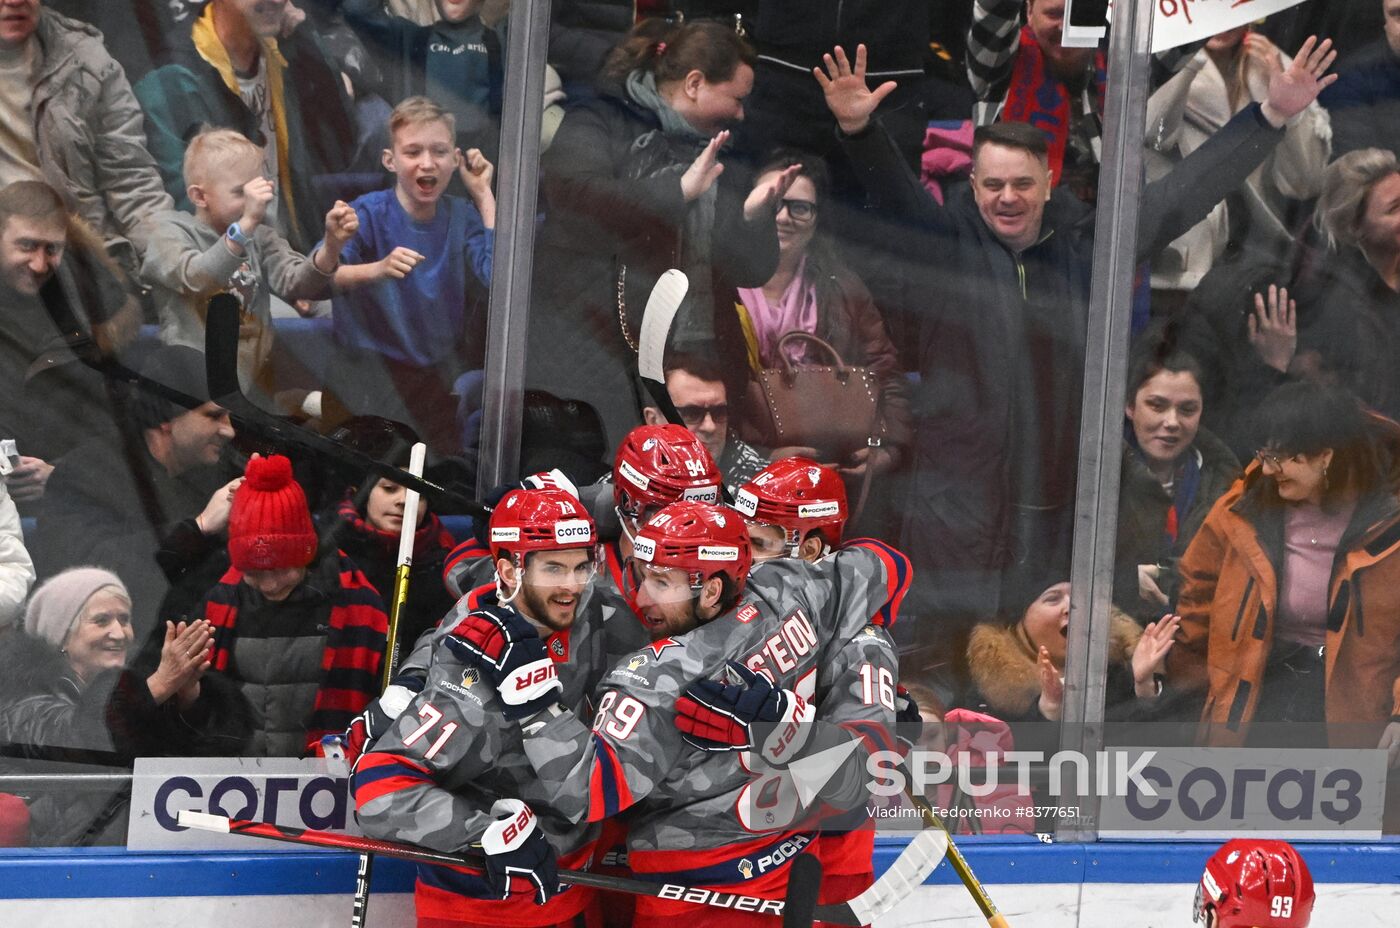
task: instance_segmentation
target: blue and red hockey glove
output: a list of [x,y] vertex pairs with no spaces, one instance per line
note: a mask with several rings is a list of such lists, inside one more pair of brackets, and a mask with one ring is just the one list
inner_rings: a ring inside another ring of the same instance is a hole
[[365,752],[371,748],[374,740],[387,731],[423,688],[426,681],[419,671],[401,673],[395,677],[390,686],[359,715],[354,718],[345,732],[339,735],[329,735],[322,738],[322,750],[324,755],[352,767]]
[[480,667],[497,690],[504,707],[504,717],[515,720],[532,716],[558,700],[562,687],[555,664],[533,626],[514,609],[498,606],[485,606],[468,614],[444,640],[460,660]]
[[492,805],[491,814],[495,820],[483,834],[482,847],[485,854],[485,872],[487,881],[500,899],[504,900],[516,895],[534,894],[536,904],[543,905],[565,888],[559,885],[556,852],[539,827],[537,818],[528,805],[517,799],[499,799]]
[[675,724],[687,742],[700,749],[710,751],[757,750],[771,767],[783,767],[796,758],[810,736],[815,707],[794,692],[776,687],[767,677],[732,660],[727,665],[742,683],[735,685],[713,680],[700,680],[689,685],[677,699]]

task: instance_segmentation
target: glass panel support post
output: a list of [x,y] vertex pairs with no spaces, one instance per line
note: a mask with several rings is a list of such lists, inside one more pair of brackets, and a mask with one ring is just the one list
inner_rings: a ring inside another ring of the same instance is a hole
[[478,496],[514,477],[519,465],[523,409],[527,332],[536,224],[545,74],[551,7],[551,0],[513,0],[507,38],[506,75],[497,170],[498,211],[489,302],[478,481]]
[[[1092,756],[1103,747],[1107,650],[1112,600],[1122,445],[1123,405],[1138,233],[1138,207],[1142,187],[1144,130],[1151,73],[1149,51],[1153,0],[1119,0],[1114,6],[1108,53],[1108,77],[1086,349],[1072,568],[1071,621],[1068,634],[1061,749]],[[1055,799],[1057,805],[1078,805],[1081,819],[1060,821],[1055,836],[1064,842],[1096,840],[1098,803],[1094,796]]]

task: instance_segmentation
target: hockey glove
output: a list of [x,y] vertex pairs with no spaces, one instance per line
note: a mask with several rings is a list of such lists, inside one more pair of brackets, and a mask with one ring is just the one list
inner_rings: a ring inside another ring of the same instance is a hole
[[895,696],[896,738],[905,753],[913,749],[923,735],[923,720],[916,702],[905,687],[897,684]]
[[487,606],[469,613],[443,640],[461,661],[479,666],[498,690],[506,719],[517,720],[531,716],[557,701],[562,687],[556,667],[543,642],[528,621],[513,609],[497,606]]
[[558,881],[556,852],[539,827],[537,819],[531,808],[518,799],[500,799],[493,804],[491,814],[495,820],[485,831],[482,840],[487,881],[498,898],[504,900],[514,895],[533,894],[537,905],[543,905],[562,889]]
[[387,731],[423,688],[426,680],[417,672],[401,674],[395,677],[391,685],[358,716],[354,719],[342,737],[345,760],[348,765],[353,766],[359,758],[372,744],[375,739]]
[[688,743],[706,751],[758,750],[770,766],[783,767],[796,758],[810,735],[815,707],[791,690],[777,688],[768,678],[730,660],[727,667],[743,681],[740,685],[729,685],[713,680],[701,680],[690,684],[676,700],[676,725]]

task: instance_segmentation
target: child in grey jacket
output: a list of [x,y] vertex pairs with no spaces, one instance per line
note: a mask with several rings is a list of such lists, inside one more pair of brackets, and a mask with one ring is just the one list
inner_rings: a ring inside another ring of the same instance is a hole
[[324,244],[309,258],[297,253],[273,227],[266,213],[274,195],[274,183],[263,175],[263,151],[250,140],[233,130],[215,129],[203,131],[188,144],[182,171],[195,214],[171,210],[158,214],[142,268],[142,279],[153,288],[162,342],[203,349],[207,304],[212,295],[229,290],[239,297],[242,305],[237,369],[244,388],[273,393],[268,361],[273,347],[270,294],[290,302],[328,298],[341,251],[358,229],[358,219],[352,207],[338,200],[326,215]]

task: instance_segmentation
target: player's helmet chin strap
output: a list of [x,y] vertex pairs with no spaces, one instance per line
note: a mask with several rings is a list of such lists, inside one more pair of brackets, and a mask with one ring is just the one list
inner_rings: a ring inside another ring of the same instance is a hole
[[499,568],[495,573],[495,587],[498,605],[509,606],[522,591],[524,586],[523,575],[524,570],[523,564],[515,559],[519,556],[512,554],[512,560],[516,567],[519,579],[515,589],[507,595],[504,589],[504,582],[500,575]]

